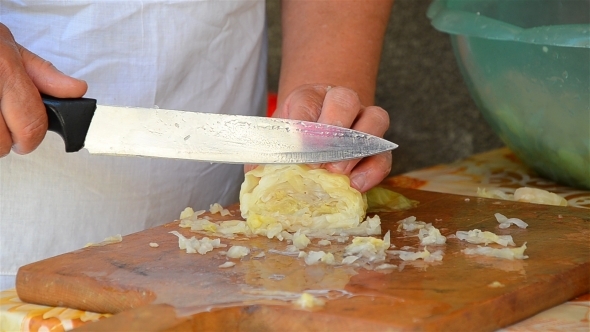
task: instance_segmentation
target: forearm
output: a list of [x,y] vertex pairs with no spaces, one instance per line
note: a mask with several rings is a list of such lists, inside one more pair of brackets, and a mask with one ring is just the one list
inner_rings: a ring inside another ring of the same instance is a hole
[[279,106],[295,88],[303,84],[322,83],[347,87],[357,92],[363,105],[373,105],[376,80],[384,36],[393,0],[375,0],[353,1],[334,0],[318,1],[294,0],[284,0],[282,4],[282,26],[283,34],[281,71],[278,100]]

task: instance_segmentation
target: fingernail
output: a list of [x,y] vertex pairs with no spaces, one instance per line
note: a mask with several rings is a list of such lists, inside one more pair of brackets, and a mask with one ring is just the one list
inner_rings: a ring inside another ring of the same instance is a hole
[[358,190],[362,192],[364,188],[366,181],[366,177],[365,173],[355,174],[351,179],[351,185]]
[[340,173],[342,174],[346,172],[347,167],[349,166],[349,162],[345,161],[344,162],[340,162],[332,164],[332,167],[331,167],[335,172]]

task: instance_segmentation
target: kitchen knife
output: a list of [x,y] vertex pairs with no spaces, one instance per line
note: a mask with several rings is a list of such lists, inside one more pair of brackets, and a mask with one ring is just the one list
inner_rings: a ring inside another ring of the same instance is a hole
[[65,99],[43,96],[49,120],[49,130],[56,132],[64,139],[66,152],[76,152],[83,148],[93,154],[124,155],[187,159],[220,163],[264,164],[271,163],[323,163],[364,157],[395,149],[397,145],[384,139],[364,133],[340,127],[305,121],[260,117],[179,111],[160,109],[121,107],[97,105],[95,99],[85,98]]

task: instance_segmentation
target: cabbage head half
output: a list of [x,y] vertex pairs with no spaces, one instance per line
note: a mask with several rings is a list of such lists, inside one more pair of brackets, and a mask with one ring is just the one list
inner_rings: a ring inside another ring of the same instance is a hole
[[364,219],[367,207],[366,196],[350,186],[350,179],[344,175],[332,173],[324,169],[313,169],[306,165],[261,165],[246,174],[240,193],[240,204],[241,214],[254,233],[271,237],[278,232],[284,231],[293,232],[300,230],[334,230],[358,227]]

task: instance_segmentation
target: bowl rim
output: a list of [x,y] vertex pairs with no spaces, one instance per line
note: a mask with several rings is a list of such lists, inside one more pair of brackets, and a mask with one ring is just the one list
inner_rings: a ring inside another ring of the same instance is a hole
[[460,35],[495,40],[519,42],[549,46],[573,47],[578,48],[590,48],[590,23],[586,24],[571,24],[542,26],[530,28],[523,28],[482,15],[458,9],[452,9],[448,7],[449,0],[434,0],[428,8],[426,15],[431,21],[432,26],[439,31],[454,35]]

